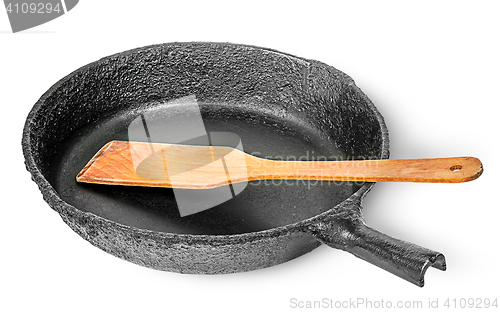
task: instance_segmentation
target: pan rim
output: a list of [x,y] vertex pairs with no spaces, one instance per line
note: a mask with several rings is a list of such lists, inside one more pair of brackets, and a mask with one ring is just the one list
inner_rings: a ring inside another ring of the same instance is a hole
[[[340,203],[320,214],[294,223],[260,231],[226,235],[198,234],[184,234],[168,232],[163,232],[138,228],[122,224],[105,218],[90,212],[83,211],[63,200],[41,172],[34,160],[31,145],[31,132],[33,121],[49,96],[63,84],[76,75],[99,63],[117,56],[123,56],[131,54],[137,51],[143,51],[149,49],[182,44],[180,45],[196,44],[205,45],[234,46],[276,53],[303,62],[323,64],[321,66],[334,67],[321,62],[300,57],[272,49],[251,45],[222,42],[214,42],[194,41],[192,42],[175,42],[155,44],[128,50],[107,56],[85,65],[73,71],[58,81],[45,92],[34,105],[27,117],[23,130],[22,145],[26,168],[32,176],[32,180],[36,183],[42,194],[44,199],[50,207],[62,215],[66,213],[77,214],[84,218],[91,218],[100,223],[107,223],[112,226],[135,233],[157,236],[175,241],[198,243],[208,241],[212,243],[217,242],[225,244],[232,244],[239,241],[247,242],[273,236],[287,235],[309,225],[317,223],[327,216],[333,214],[338,207],[347,201],[358,199],[362,200],[376,183],[370,182],[364,183],[356,192]],[[349,84],[364,100],[376,118],[380,126],[382,140],[381,159],[389,159],[389,134],[383,116],[372,102],[360,89],[351,78]]]

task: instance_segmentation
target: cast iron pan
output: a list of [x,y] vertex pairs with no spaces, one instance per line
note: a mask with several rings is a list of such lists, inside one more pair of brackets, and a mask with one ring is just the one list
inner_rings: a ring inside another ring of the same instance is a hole
[[389,138],[382,116],[349,76],[328,65],[263,48],[225,43],[172,43],[145,47],[113,55],[78,69],[55,84],[36,103],[26,121],[22,143],[26,166],[47,202],[73,230],[97,247],[120,258],[155,269],[185,273],[219,274],[253,270],[279,264],[305,254],[323,243],[349,252],[419,286],[423,286],[425,272],[429,265],[445,271],[445,260],[442,254],[388,236],[366,226],[363,220],[361,202],[374,183],[330,182],[319,183],[267,181],[248,184],[244,190],[232,199],[213,208],[185,217],[180,217],[173,191],[168,189],[79,184],[74,179],[86,163],[103,145],[112,140],[128,140],[127,127],[139,115],[159,107],[169,113],[169,102],[195,94],[207,132],[230,132],[239,135],[247,152],[265,157],[286,159],[291,156],[311,160],[334,156],[343,159],[384,159],[389,157]]

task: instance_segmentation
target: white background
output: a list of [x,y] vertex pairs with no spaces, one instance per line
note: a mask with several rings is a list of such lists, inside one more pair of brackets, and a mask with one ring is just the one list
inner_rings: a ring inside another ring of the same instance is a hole
[[[425,308],[430,300],[438,299],[441,306],[447,298],[499,298],[498,205],[498,184],[494,177],[499,175],[498,156],[500,37],[499,5],[493,1],[425,1],[275,2],[271,1],[229,2],[82,0],[74,9],[58,19],[17,34],[12,34],[6,12],[0,12],[0,102],[3,110],[1,168],[2,215],[0,219],[0,280],[0,311],[118,311],[169,311],[182,309],[200,311],[211,308],[230,311],[291,311],[290,298],[303,301],[329,299],[340,301],[359,298],[377,301],[421,300]],[[53,84],[73,70],[107,55],[142,46],[173,41],[218,41],[256,45],[322,61],[349,74],[372,100],[384,116],[390,133],[392,158],[414,158],[460,156],[475,156],[483,161],[485,172],[477,181],[452,185],[378,183],[366,198],[364,205],[367,223],[385,233],[445,253],[448,266],[446,273],[429,268],[424,289],[417,287],[346,253],[323,246],[308,254],[282,265],[252,272],[217,276],[184,275],[147,269],[116,258],[92,246],[74,233],[46,203],[24,167],[21,146],[21,136],[25,119],[34,103]]]

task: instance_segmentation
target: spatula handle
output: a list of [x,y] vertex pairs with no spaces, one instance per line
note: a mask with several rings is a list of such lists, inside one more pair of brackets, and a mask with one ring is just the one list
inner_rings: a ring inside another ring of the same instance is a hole
[[482,164],[479,159],[472,157],[453,157],[449,158],[409,159],[383,160],[343,161],[283,161],[265,160],[256,168],[249,168],[249,175],[254,177],[258,175],[261,179],[308,180],[339,181],[389,182],[419,182],[442,183],[455,183],[471,181],[480,176],[483,170]]

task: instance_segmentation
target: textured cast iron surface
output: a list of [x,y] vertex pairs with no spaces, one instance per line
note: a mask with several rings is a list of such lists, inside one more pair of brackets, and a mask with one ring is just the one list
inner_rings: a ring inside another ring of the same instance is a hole
[[[35,105],[27,118],[22,143],[27,167],[47,202],[73,230],[94,245],[120,258],[152,268],[176,272],[214,274],[247,271],[279,264],[309,252],[323,242],[333,247],[348,251],[422,287],[424,270],[431,264],[444,270],[444,257],[438,253],[391,238],[365,226],[361,214],[361,200],[374,184],[367,183],[349,193],[339,202],[321,203],[321,210],[311,210],[307,193],[292,190],[290,195],[303,199],[295,204],[314,214],[292,219],[288,210],[273,215],[267,227],[242,231],[213,234],[213,226],[205,233],[162,231],[149,224],[141,224],[131,220],[120,222],[117,216],[100,214],[72,197],[64,200],[64,186],[58,186],[57,158],[68,140],[81,134],[82,129],[118,114],[153,107],[159,103],[195,93],[202,104],[203,113],[207,118],[237,120],[258,120],[257,125],[264,120],[272,120],[281,133],[304,140],[316,140],[327,150],[341,151],[343,155],[355,158],[389,158],[388,134],[382,117],[371,102],[355,85],[351,78],[332,67],[316,61],[303,59],[271,50],[248,46],[218,43],[173,43],[140,48],[110,56],[76,70],[50,88]],[[251,191],[261,195],[255,202],[270,212],[279,207],[273,191]],[[318,188],[314,196],[328,198],[331,190]],[[300,131],[293,134],[285,133],[291,124]]]

